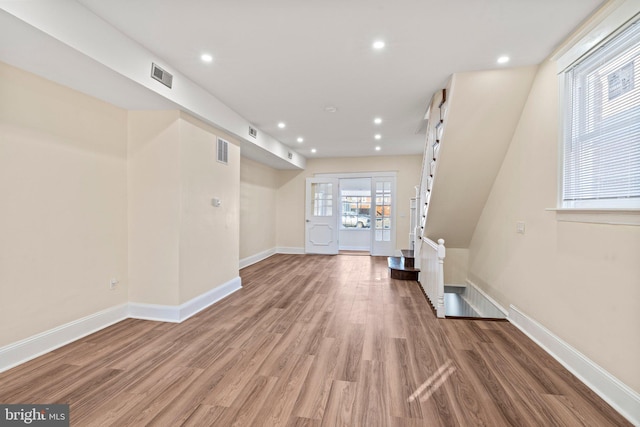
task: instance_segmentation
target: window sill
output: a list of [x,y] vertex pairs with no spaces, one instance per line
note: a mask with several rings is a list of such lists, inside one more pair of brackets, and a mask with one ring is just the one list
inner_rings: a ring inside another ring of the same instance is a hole
[[617,209],[613,208],[609,209],[577,208],[547,208],[546,211],[555,211],[557,221],[572,222],[591,223],[617,225],[625,225],[640,226],[640,209]]

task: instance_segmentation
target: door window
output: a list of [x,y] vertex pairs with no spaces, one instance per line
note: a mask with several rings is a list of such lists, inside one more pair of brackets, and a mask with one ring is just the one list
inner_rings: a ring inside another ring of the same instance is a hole
[[387,242],[391,240],[391,220],[392,198],[391,191],[392,185],[391,181],[378,181],[376,184],[376,207],[375,230],[375,240]]
[[332,183],[313,183],[311,187],[313,196],[313,207],[312,211],[314,216],[319,217],[332,216],[333,212],[333,198],[332,196],[333,192]]

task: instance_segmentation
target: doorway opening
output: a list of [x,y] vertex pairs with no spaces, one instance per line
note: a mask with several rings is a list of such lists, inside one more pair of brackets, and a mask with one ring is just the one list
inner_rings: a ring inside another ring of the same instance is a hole
[[396,239],[396,217],[395,208],[396,172],[379,172],[375,173],[331,174],[318,174],[306,180],[306,204],[305,253],[336,254],[343,252],[363,253],[375,256],[391,256],[395,253]]
[[339,206],[340,210],[339,239],[339,251],[344,251],[369,254],[371,251],[371,240],[372,214],[371,210],[372,206],[371,199],[371,178],[341,178],[339,181]]

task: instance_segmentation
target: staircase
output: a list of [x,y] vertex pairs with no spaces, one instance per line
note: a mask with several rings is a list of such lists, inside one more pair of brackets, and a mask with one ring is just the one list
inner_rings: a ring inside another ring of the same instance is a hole
[[414,261],[415,259],[413,250],[401,250],[402,256],[400,257],[388,257],[388,264],[390,271],[390,276],[392,279],[418,281],[418,273],[421,271],[415,267]]

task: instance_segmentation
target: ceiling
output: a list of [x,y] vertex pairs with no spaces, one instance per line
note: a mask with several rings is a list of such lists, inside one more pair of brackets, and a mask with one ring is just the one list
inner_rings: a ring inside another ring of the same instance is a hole
[[[393,2],[373,0],[327,0],[320,2],[303,2],[299,0],[109,0],[77,0],[121,32],[152,52],[264,132],[308,158],[422,153],[425,136],[417,133],[432,93],[443,86],[452,73],[537,64],[544,60],[563,39],[601,4],[600,0],[399,0]],[[507,65],[497,65],[496,58],[506,54],[512,59]],[[384,40],[385,48],[378,50],[371,48],[375,40]],[[204,53],[212,54],[213,62],[205,63],[199,57]],[[377,116],[383,120],[378,126],[373,121]],[[284,129],[277,128],[280,121],[287,125]],[[136,91],[128,92],[134,98]]]

